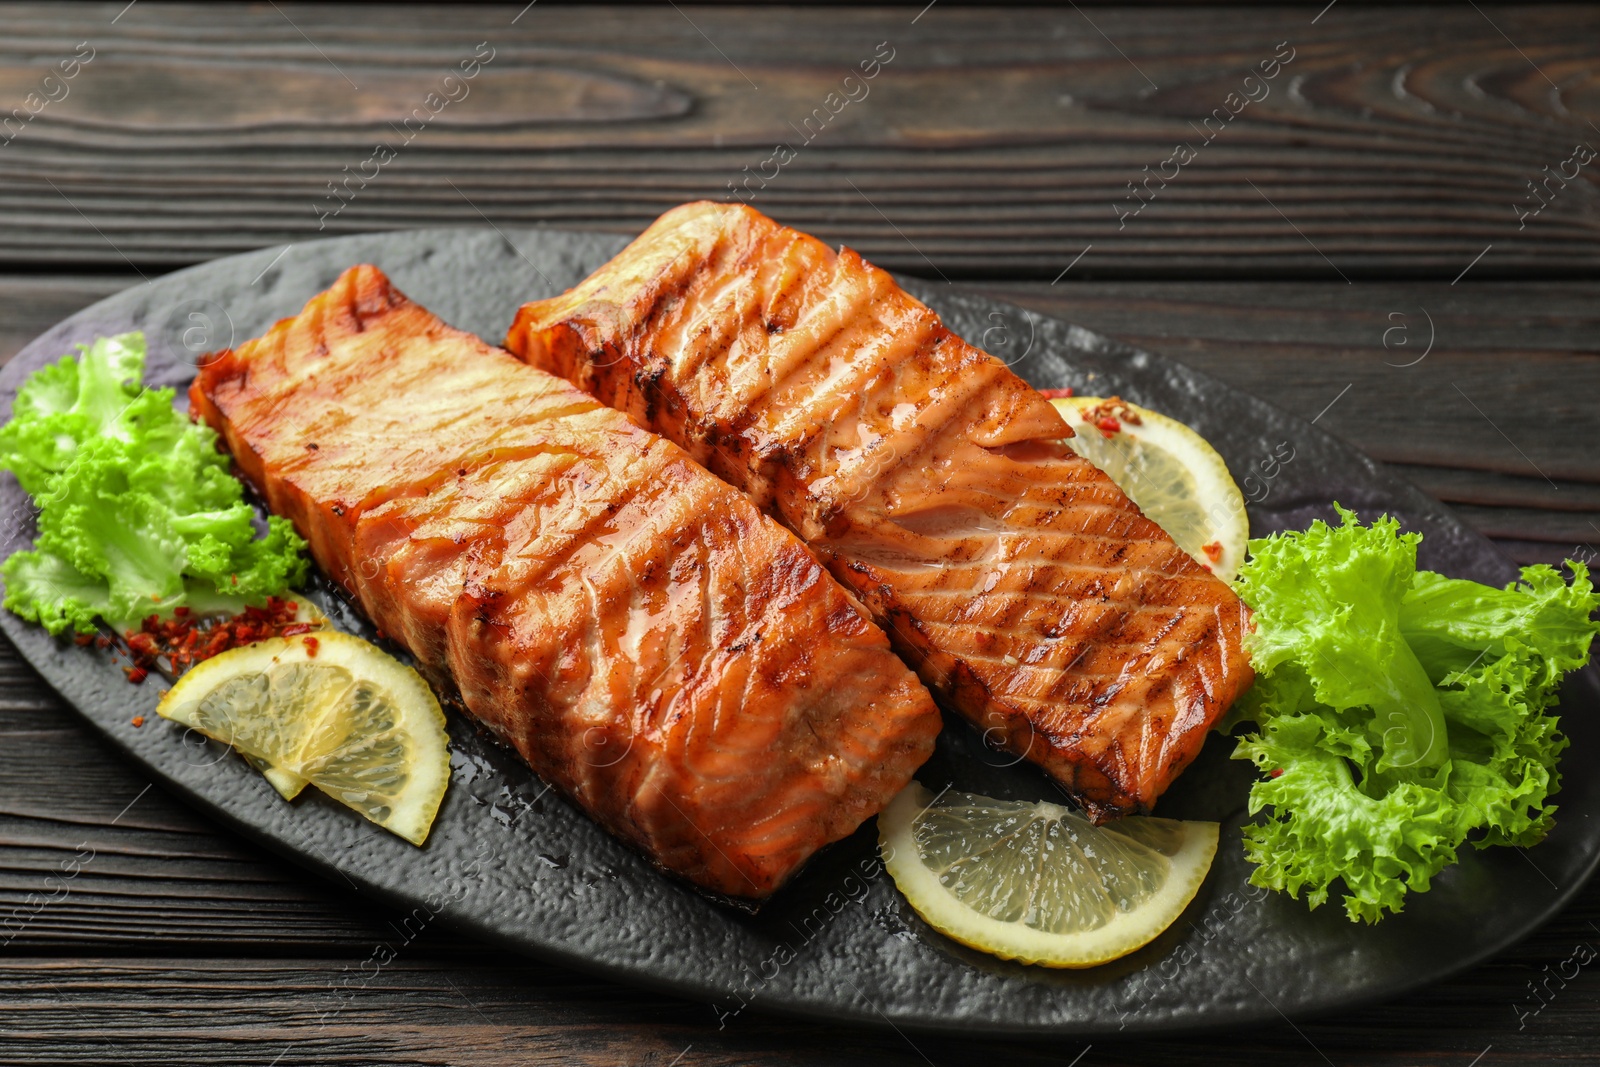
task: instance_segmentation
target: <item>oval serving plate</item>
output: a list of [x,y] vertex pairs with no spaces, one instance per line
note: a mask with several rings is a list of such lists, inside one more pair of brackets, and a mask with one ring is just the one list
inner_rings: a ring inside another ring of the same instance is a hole
[[[1572,742],[1556,831],[1536,849],[1471,850],[1400,914],[1372,928],[1349,924],[1336,904],[1310,913],[1303,903],[1250,888],[1239,836],[1252,769],[1228,758],[1233,742],[1217,735],[1160,804],[1158,815],[1221,820],[1222,846],[1207,882],[1182,918],[1155,942],[1124,959],[1092,970],[1058,972],[991,959],[932,933],[903,902],[877,860],[873,825],[825,851],[755,917],[718,904],[659,872],[546,787],[513,755],[452,714],[453,779],[428,844],[418,850],[311,791],[290,805],[229,751],[153,716],[160,685],[130,686],[111,654],[60,641],[2,611],[0,625],[44,679],[160,785],[266,847],[400,911],[433,917],[489,943],[702,1002],[706,1020],[728,1023],[749,1009],[912,1029],[1032,1035],[1173,1031],[1245,1024],[1396,994],[1470,965],[1526,934],[1571,898],[1600,857],[1600,781],[1576,771],[1600,761],[1600,691],[1593,668],[1569,680],[1560,709]],[[429,230],[335,239],[244,254],[178,272],[107,299],[52,328],[0,371],[4,415],[25,375],[94,336],[142,328],[150,340],[149,383],[185,387],[201,354],[256,336],[358,262],[377,263],[403,291],[453,324],[498,343],[519,304],[571,286],[627,243],[621,236],[545,231]],[[1516,569],[1439,504],[1311,425],[1189,369],[1057,320],[946,288],[907,282],[956,331],[991,350],[1035,384],[1124,396],[1187,422],[1214,443],[1248,492],[1255,536],[1332,516],[1333,499],[1370,515],[1386,510],[1423,534],[1422,566],[1501,585]],[[918,779],[1017,799],[1060,796],[1037,771],[985,746],[966,724],[949,719],[937,753]],[[28,544],[33,532],[28,502],[9,473],[0,481],[4,553]],[[345,629],[371,633],[324,583],[311,591]]]

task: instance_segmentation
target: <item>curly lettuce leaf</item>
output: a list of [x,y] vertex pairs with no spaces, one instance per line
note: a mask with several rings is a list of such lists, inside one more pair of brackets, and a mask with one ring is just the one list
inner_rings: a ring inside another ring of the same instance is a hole
[[1293,658],[1309,678],[1317,703],[1337,709],[1372,709],[1368,721],[1373,743],[1382,749],[1379,768],[1441,765],[1448,756],[1447,729],[1432,682],[1400,631],[1400,603],[1416,572],[1416,548],[1420,535],[1400,535],[1396,521],[1385,518],[1367,528],[1355,523],[1353,513],[1339,509],[1345,525],[1335,528],[1319,521],[1305,532],[1251,543],[1254,560],[1240,575],[1240,594],[1257,612],[1257,629],[1251,640],[1250,653],[1258,673],[1269,674],[1280,664]]
[[166,613],[201,594],[254,603],[305,580],[304,543],[282,519],[270,519],[266,537],[258,537],[254,515],[209,428],[191,422],[174,409],[172,389],[142,389],[144,338],[138,333],[99,339],[32,375],[19,393],[12,418],[0,431],[0,467],[12,470],[40,508],[34,551],[16,554],[6,565],[6,607],[56,633],[69,627],[91,632],[96,616],[122,629],[154,613]]
[[266,537],[246,540],[236,538],[225,540],[208,535],[200,545],[191,545],[189,573],[209,579],[218,592],[248,597],[252,603],[259,603],[265,597],[299,585],[305,580],[308,564],[301,551],[306,544],[295,531],[290,520],[277,516],[270,516]]
[[69,355],[31,375],[14,400],[12,419],[0,431],[0,466],[13,471],[29,494],[38,496],[50,476],[65,469],[80,446],[100,435],[128,436],[121,423],[128,404],[139,395],[145,352],[143,334],[129,333],[77,346],[77,356]]
[[1585,563],[1568,562],[1575,579],[1571,585],[1552,567],[1541,565],[1524,568],[1521,580],[1499,589],[1467,580],[1450,578],[1431,572],[1419,572],[1400,604],[1400,625],[1406,639],[1436,679],[1472,668],[1486,652],[1496,657],[1512,655],[1538,663],[1544,669],[1540,684],[1546,688],[1557,685],[1564,674],[1585,664],[1594,630],[1588,619],[1600,600],[1593,591]]
[[[1456,860],[1460,847],[1537,844],[1553,824],[1558,757],[1568,744],[1549,710],[1565,673],[1586,664],[1597,625],[1592,616],[1599,602],[1583,564],[1570,563],[1571,584],[1549,566],[1525,567],[1521,581],[1500,589],[1415,569],[1416,535],[1403,535],[1387,517],[1363,528],[1352,513],[1340,507],[1342,523],[1251,542],[1252,557],[1240,574],[1240,593],[1256,612],[1252,652],[1259,679],[1233,716],[1258,728],[1241,739],[1234,757],[1250,760],[1267,775],[1251,789],[1250,812],[1261,817],[1244,834],[1254,884],[1291,893],[1317,908],[1341,882],[1346,914],[1369,923],[1402,908],[1407,893],[1426,891],[1436,873]],[[1373,673],[1404,661],[1392,644],[1401,643],[1429,683],[1445,759],[1410,761],[1418,746],[1385,718],[1391,693],[1371,684]]]
[[39,624],[53,634],[58,634],[70,627],[80,632],[94,632],[96,617],[111,611],[109,587],[105,580],[84,574],[56,555],[35,551],[18,551],[9,556],[0,567],[6,586],[5,607],[28,621]]
[[1253,787],[1249,804],[1250,814],[1267,813],[1264,821],[1245,827],[1246,856],[1257,865],[1251,876],[1252,883],[1298,896],[1303,889],[1312,909],[1325,902],[1334,882],[1342,878],[1347,888],[1346,912],[1354,920],[1377,921],[1385,910],[1399,911],[1408,890],[1426,891],[1433,875],[1456,859],[1457,835],[1454,808],[1438,779],[1449,774],[1442,767],[1418,776],[1419,780],[1401,782],[1373,797],[1354,780],[1354,761],[1327,746],[1326,725],[1320,715],[1312,712],[1272,718],[1258,734],[1243,739],[1235,756],[1250,759],[1270,776]]

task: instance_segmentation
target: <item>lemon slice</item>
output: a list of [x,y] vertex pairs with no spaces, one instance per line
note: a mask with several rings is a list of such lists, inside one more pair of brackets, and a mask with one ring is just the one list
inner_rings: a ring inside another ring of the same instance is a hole
[[[294,800],[308,783],[306,779],[290,771],[273,765],[264,760],[246,753],[242,753],[247,762],[257,769],[285,800]],[[327,629],[331,626],[329,618],[317,605],[300,595],[291,593],[285,598],[297,604],[295,622],[312,624],[320,630]]]
[[275,766],[264,760],[246,753],[241,753],[249,764],[259,771],[280,795],[286,800],[294,800],[308,783],[306,779],[293,772]]
[[1249,531],[1244,498],[1221,456],[1203,438],[1181,422],[1117,398],[1073,397],[1051,399],[1077,435],[1065,443],[1105,472],[1147,515],[1165,530],[1180,547],[1224,581],[1232,582],[1244,558]]
[[1152,940],[1175,921],[1199,889],[1216,854],[1219,824],[1132,816],[1098,828],[1076,812],[1057,804],[1007,801],[948,790],[936,798],[914,781],[879,816],[880,843],[888,870],[912,907],[935,929],[961,943],[1003,958],[1058,968],[1086,968],[1122,957]]
[[162,716],[192,728],[274,768],[307,781],[379,825],[418,845],[425,840],[449,779],[449,752],[442,711],[434,694],[419,675],[366,641],[333,630],[309,635],[270,639],[229,651],[196,665],[164,696],[157,710]]

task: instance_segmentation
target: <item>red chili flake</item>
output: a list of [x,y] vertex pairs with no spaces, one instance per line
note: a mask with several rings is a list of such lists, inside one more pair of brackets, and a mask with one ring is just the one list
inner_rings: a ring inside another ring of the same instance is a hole
[[238,584],[238,579],[236,573],[231,576],[231,581],[232,585],[237,586]]
[[1213,563],[1219,562],[1223,552],[1223,547],[1219,541],[1214,541],[1202,546],[1202,550]]
[[1110,416],[1103,416],[1095,424],[1101,432],[1103,436],[1109,439],[1116,433],[1121,431],[1122,427],[1120,422],[1117,418]]
[[147,668],[138,666],[128,666],[123,668],[125,674],[129,682],[133,684],[141,684],[148,676],[149,672]]
[[125,635],[126,648],[133,663],[127,670],[131,681],[142,681],[151,670],[176,675],[196,663],[233,648],[269,637],[299,634],[316,628],[313,624],[297,622],[298,604],[286,598],[269,597],[265,607],[251,607],[225,620],[197,620],[189,609],[177,609],[170,620],[152,614],[143,620],[139,630]]
[[131,719],[131,725],[137,728],[144,726],[145,718],[142,716],[136,716]]
[[95,635],[91,634],[77,634],[74,638],[74,643],[80,647],[85,647],[91,645],[95,640]]
[[1275,768],[1270,773],[1269,777],[1275,779],[1281,776],[1284,772],[1282,768]]
[[1038,390],[1039,394],[1047,399],[1072,398],[1075,394],[1074,387],[1065,387],[1063,388],[1048,388]]
[[318,655],[320,641],[313,636],[305,636],[304,641],[308,658],[314,658]]
[[1092,424],[1098,420],[1103,421],[1108,418],[1135,426],[1142,425],[1142,417],[1119,396],[1114,395],[1082,412],[1084,419]]

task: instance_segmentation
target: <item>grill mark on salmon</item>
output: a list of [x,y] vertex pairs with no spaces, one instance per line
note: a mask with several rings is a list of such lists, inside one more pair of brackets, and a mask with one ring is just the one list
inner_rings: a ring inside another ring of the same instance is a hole
[[741,205],[697,203],[671,210],[608,264],[563,296],[523,306],[506,343],[524,361],[560,375],[676,443],[802,537],[842,583],[851,588],[934,692],[1004,746],[1037,762],[1073,792],[1096,820],[1147,810],[1198,751],[1209,728],[1253,679],[1242,644],[1249,611],[1228,588],[1185,554],[1101,472],[1060,442],[1071,433],[1051,405],[1003,364],[950,332],[933,313],[852,251],[830,249]]
[[394,290],[380,270],[353,267],[295,317],[205,364],[190,391],[192,409],[219,431],[246,478],[305,535],[321,568],[353,593],[370,619],[406,647],[436,685],[453,681],[467,709],[598,821],[668,870],[730,897],[768,896],[820,846],[847,835],[886,804],[930,753],[941,722],[932,698],[852,600],[797,539],[677,448],[569,385],[447,325]]

